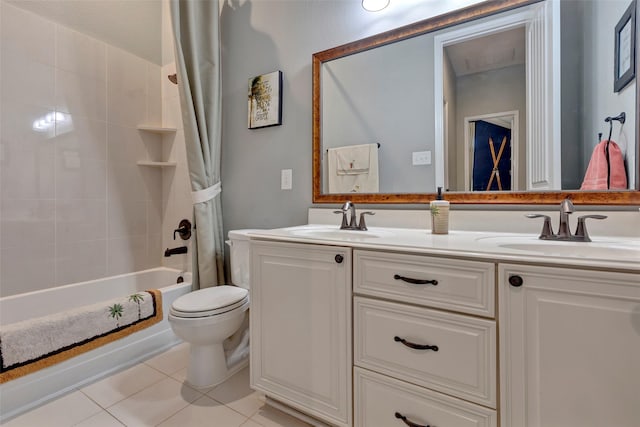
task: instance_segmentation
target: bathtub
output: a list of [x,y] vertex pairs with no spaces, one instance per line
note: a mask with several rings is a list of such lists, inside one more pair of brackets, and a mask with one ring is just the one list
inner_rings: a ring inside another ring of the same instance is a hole
[[0,298],[0,325],[3,325],[55,313],[148,289],[158,289],[162,292],[163,308],[163,320],[152,326],[93,350],[81,354],[63,362],[18,378],[0,385],[0,422],[4,421],[43,403],[127,367],[132,366],[180,342],[171,329],[167,319],[167,314],[173,301],[191,290],[191,273],[183,274],[184,283],[176,283],[180,274],[178,270],[166,268],[156,268],[148,270],[11,296]]

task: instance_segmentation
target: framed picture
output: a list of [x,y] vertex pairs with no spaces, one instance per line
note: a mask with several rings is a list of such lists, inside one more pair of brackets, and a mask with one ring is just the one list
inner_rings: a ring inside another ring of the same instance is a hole
[[270,73],[250,78],[248,82],[248,128],[253,129],[279,125],[282,124],[282,71],[275,71]]
[[629,83],[635,78],[636,70],[636,33],[635,29],[636,25],[636,0],[633,0],[621,18],[615,28],[615,46],[614,69],[614,92],[619,92]]

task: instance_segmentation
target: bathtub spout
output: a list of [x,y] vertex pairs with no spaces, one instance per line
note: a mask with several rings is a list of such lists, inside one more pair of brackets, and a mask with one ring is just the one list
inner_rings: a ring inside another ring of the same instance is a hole
[[187,252],[187,246],[182,246],[174,248],[170,249],[168,247],[165,251],[164,256],[167,257],[178,254],[186,254]]

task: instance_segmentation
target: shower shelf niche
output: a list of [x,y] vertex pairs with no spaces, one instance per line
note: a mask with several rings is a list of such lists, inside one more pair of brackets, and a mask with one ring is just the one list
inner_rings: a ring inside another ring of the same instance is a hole
[[[177,128],[164,127],[160,126],[144,125],[140,125],[136,128],[142,132],[154,135],[154,139],[161,143],[165,140],[165,136],[173,135],[177,132]],[[137,161],[137,165],[141,166],[156,167],[176,167],[177,162],[171,161],[164,161],[142,160]]]
[[137,161],[137,165],[141,166],[160,167],[175,167],[177,164],[177,162],[165,162],[149,161],[146,160],[142,161]]
[[140,125],[136,128],[141,131],[164,135],[162,134],[173,134],[177,132],[176,128],[163,127],[157,126]]

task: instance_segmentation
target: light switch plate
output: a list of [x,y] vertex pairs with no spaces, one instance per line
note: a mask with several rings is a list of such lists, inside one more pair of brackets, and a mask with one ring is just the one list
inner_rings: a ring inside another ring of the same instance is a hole
[[431,151],[422,151],[420,152],[413,152],[412,155],[412,163],[414,166],[421,165],[430,165],[431,163]]
[[281,189],[284,190],[291,190],[292,188],[292,169],[284,169],[282,170],[281,171]]

